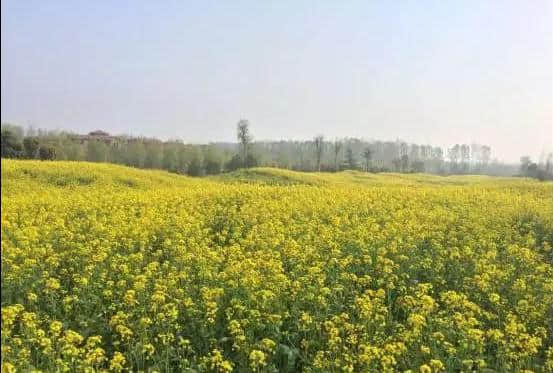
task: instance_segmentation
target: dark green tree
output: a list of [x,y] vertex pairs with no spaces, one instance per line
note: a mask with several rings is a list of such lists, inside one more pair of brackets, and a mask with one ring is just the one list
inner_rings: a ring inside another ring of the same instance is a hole
[[145,147],[143,141],[136,139],[134,139],[127,145],[126,159],[125,163],[130,166],[141,168],[144,167],[145,160],[146,156],[146,152]]
[[18,158],[22,156],[23,152],[23,148],[21,143],[18,139],[14,132],[10,129],[2,128],[0,136],[1,138],[1,158]]
[[198,157],[194,157],[190,162],[187,169],[187,174],[190,176],[200,176],[201,174],[201,163],[199,158]]
[[250,153],[249,152],[246,158],[246,163],[245,161],[246,168],[249,168],[258,166],[258,161],[254,154]]
[[335,171],[339,171],[339,167],[338,160],[339,155],[343,146],[343,142],[340,140],[336,139],[333,144],[332,149],[333,147],[334,159],[334,165]]
[[399,172],[401,172],[401,159],[399,158],[395,158],[392,160],[393,168],[394,166],[394,171]]
[[401,172],[408,172],[409,168],[409,158],[407,154],[405,154],[401,156],[400,160],[401,168]]
[[241,119],[237,125],[237,136],[240,146],[240,151],[241,157],[244,167],[248,168],[247,161],[250,145],[252,141],[252,137],[250,133],[249,124],[249,120]]
[[420,160],[417,160],[411,163],[413,164],[411,165],[413,173],[414,172],[418,172],[420,173],[425,172],[425,166],[424,162]]
[[87,145],[87,152],[86,157],[87,161],[92,162],[107,162],[107,148],[106,144],[102,141],[96,140],[90,140]]
[[165,144],[163,148],[162,168],[173,172],[177,170],[177,155],[175,147],[171,144]]
[[242,164],[242,161],[240,155],[236,154],[232,156],[232,157],[225,165],[225,170],[228,171],[234,171],[240,168]]
[[324,137],[323,135],[319,135],[315,137],[314,136],[313,142],[315,154],[316,169],[319,173],[321,170],[321,161],[324,150]]
[[56,156],[55,148],[54,148],[50,146],[44,146],[44,145],[39,148],[38,152],[40,160],[53,160],[57,157]]
[[25,137],[23,141],[24,154],[25,158],[31,159],[35,159],[36,158],[38,154],[38,150],[40,146],[38,139],[35,137]]
[[162,165],[162,154],[161,143],[157,141],[151,141],[145,144],[145,150],[146,152],[144,160],[144,167],[154,169],[160,169]]
[[459,144],[455,144],[454,146],[449,149],[448,148],[448,153],[447,155],[450,161],[450,172],[453,173],[457,173],[459,170],[458,164],[459,160],[461,157],[461,147]]
[[357,169],[357,162],[354,155],[353,150],[352,151],[351,147],[348,147],[346,151],[346,155],[345,164],[346,169],[353,170]]
[[372,157],[372,151],[367,147],[363,153],[362,154],[362,155],[365,160],[365,171],[369,172],[370,170],[370,164]]
[[528,176],[529,171],[529,167],[532,163],[531,158],[528,156],[524,156],[520,158],[520,174],[523,176]]
[[210,175],[212,175],[217,174],[221,172],[221,163],[218,161],[214,159],[209,159],[205,161],[204,170],[205,168],[205,174]]

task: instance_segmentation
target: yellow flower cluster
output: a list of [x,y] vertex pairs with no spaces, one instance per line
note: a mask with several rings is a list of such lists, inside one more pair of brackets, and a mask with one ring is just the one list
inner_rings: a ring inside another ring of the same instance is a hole
[[209,179],[195,179],[154,171],[145,171],[104,164],[2,160],[1,258],[2,262],[2,372],[29,371],[93,372],[98,371],[297,372],[469,372],[474,370],[551,372],[553,368],[553,217],[552,184],[522,179],[412,175],[371,175],[355,172],[328,175],[262,170],[263,180],[233,180],[231,175]]

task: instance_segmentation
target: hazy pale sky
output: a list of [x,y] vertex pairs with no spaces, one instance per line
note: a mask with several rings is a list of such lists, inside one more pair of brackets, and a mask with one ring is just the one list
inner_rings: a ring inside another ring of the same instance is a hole
[[542,149],[551,149],[553,140],[552,9],[551,0],[514,1],[261,1],[59,1],[1,0],[1,119],[21,125],[86,132],[100,128],[109,132],[183,139],[190,142],[234,141],[237,120],[249,118],[255,139],[308,139],[321,132],[328,138],[352,136],[384,140],[402,139],[412,142],[446,145],[474,141],[491,145],[494,155],[503,160],[517,160],[522,153],[538,157]]

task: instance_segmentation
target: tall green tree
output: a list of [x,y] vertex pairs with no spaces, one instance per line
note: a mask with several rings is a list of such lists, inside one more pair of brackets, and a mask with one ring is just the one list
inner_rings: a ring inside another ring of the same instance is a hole
[[530,166],[532,163],[531,158],[528,156],[524,156],[520,158],[520,174],[524,176],[527,176],[529,173]]
[[400,159],[401,168],[401,172],[408,172],[409,168],[409,157],[407,154],[403,154]]
[[228,171],[234,171],[240,168],[242,164],[241,157],[237,154],[236,154],[232,156],[232,157],[225,165],[225,170]]
[[250,145],[253,139],[250,133],[250,125],[248,120],[242,119],[237,123],[237,138],[239,142],[240,146],[240,151],[241,157],[243,164],[243,166],[247,168],[247,161]]
[[458,164],[459,160],[461,157],[461,147],[459,144],[455,144],[454,146],[449,149],[448,148],[448,153],[447,155],[449,159],[450,163],[450,172],[454,173],[458,172]]
[[468,173],[470,170],[470,163],[471,155],[470,146],[466,144],[462,144],[460,149],[461,161],[462,169],[463,173]]
[[190,162],[188,165],[187,172],[188,176],[200,176],[201,174],[201,162],[199,158],[200,157],[195,156]]
[[85,150],[83,146],[79,143],[73,142],[74,143],[70,142],[66,144],[65,143],[64,149],[67,159],[67,160],[76,161],[81,161],[85,159]]
[[55,148],[51,146],[41,145],[38,151],[40,160],[53,160],[57,157],[56,156]]
[[24,155],[26,158],[31,159],[35,159],[38,155],[39,146],[40,146],[38,139],[35,137],[25,137],[23,141]]
[[86,157],[87,161],[92,162],[107,162],[107,145],[103,141],[93,140],[89,140],[87,144],[87,153]]
[[545,166],[545,170],[547,174],[549,177],[553,176],[553,153],[549,152],[547,156]]
[[314,137],[313,142],[315,154],[316,169],[319,173],[321,169],[321,161],[324,150],[324,136],[322,135],[316,135],[318,136]]
[[357,169],[357,162],[354,155],[353,150],[352,151],[351,147],[348,147],[346,151],[346,154],[345,165],[347,169],[353,170]]
[[165,144],[163,147],[162,168],[173,172],[177,170],[177,154],[175,146],[172,144]]
[[144,167],[152,169],[160,169],[162,165],[162,155],[163,157],[161,143],[158,141],[148,141],[145,145],[145,152]]
[[1,125],[1,129],[4,130],[9,130],[15,138],[17,142],[22,143],[24,136],[25,132],[23,128],[21,126],[8,123],[2,123]]
[[21,143],[16,135],[12,129],[2,127],[0,136],[1,138],[1,158],[20,158],[23,154],[23,148]]
[[370,168],[370,164],[372,157],[372,152],[369,147],[367,147],[362,154],[362,155],[365,160],[365,171],[369,172]]
[[332,147],[332,148],[334,156],[334,167],[335,171],[339,171],[339,169],[338,158],[343,146],[343,142],[341,140],[337,139],[333,142]]
[[145,158],[146,156],[146,152],[145,147],[143,141],[137,139],[133,139],[127,146],[126,163],[127,165],[140,168],[144,167]]

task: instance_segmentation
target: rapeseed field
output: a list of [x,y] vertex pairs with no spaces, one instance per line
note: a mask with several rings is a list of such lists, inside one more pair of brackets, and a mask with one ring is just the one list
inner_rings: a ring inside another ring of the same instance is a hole
[[381,175],[352,172],[333,174],[308,174],[258,168],[212,178],[196,179],[155,171],[144,171],[104,164],[2,160],[1,208],[2,372],[411,372],[553,372],[553,275],[552,184],[528,180],[471,176]]

